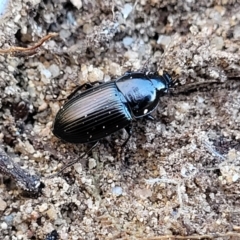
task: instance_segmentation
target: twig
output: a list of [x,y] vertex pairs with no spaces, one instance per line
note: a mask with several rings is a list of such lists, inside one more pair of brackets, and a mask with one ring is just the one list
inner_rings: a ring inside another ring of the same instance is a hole
[[49,34],[40,39],[35,45],[29,47],[23,48],[25,47],[11,47],[8,49],[0,49],[0,54],[17,54],[21,53],[30,54],[35,53],[40,46],[46,41],[54,37],[58,36],[58,33],[49,33]]
[[0,172],[14,179],[19,187],[26,191],[39,194],[44,186],[44,185],[40,180],[39,176],[29,174],[26,170],[23,169],[8,156],[1,146],[0,149]]
[[183,236],[175,235],[177,236],[171,235],[159,236],[155,237],[143,238],[139,238],[142,240],[166,240],[164,239],[171,240],[179,240],[183,239],[192,240],[198,239],[196,240],[207,239],[213,239],[223,237],[236,237],[236,239],[240,239],[240,233],[234,232],[228,232],[226,233],[216,233],[201,235],[195,235]]

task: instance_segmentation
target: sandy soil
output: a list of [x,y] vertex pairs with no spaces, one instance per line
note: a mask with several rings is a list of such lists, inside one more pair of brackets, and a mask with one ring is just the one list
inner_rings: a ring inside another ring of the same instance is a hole
[[[0,239],[148,239],[240,239],[240,90],[240,2],[236,0],[205,0],[201,1],[153,0],[127,1],[51,0],[16,0],[0,3],[0,41],[1,45],[0,66],[0,139],[2,146],[0,153],[0,169],[3,173],[0,184]],[[80,157],[90,146],[64,143],[52,134],[51,129],[55,116],[67,96],[78,86],[87,82],[114,80],[128,70],[137,70],[145,67],[152,71],[167,71],[178,83],[171,93],[163,98],[154,114],[156,121],[141,120],[134,122],[133,136],[120,154],[121,145],[127,135],[123,130],[102,141],[87,158]],[[74,159],[79,159],[79,163],[65,170],[61,175],[48,178]],[[23,190],[33,190],[29,195]]]

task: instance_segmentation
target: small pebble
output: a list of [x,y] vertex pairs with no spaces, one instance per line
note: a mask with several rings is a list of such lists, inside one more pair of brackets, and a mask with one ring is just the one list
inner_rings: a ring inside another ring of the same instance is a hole
[[131,51],[130,50],[128,51],[124,54],[124,57],[130,60],[130,59],[133,60],[137,60],[139,56],[137,52]]
[[48,208],[48,204],[46,203],[41,204],[43,205],[39,205],[39,211],[42,212],[46,211]]
[[45,101],[38,107],[38,111],[40,112],[46,109],[47,109],[48,105]]
[[70,10],[67,14],[68,23],[72,25],[76,25],[76,21],[72,12]]
[[9,6],[10,2],[9,0],[1,0],[0,3],[0,17],[4,15],[6,12]]
[[60,38],[64,40],[65,40],[71,36],[71,31],[64,29],[62,29],[59,33]]
[[118,196],[122,195],[123,191],[122,187],[117,186],[112,188],[112,193],[117,196]]
[[58,216],[57,211],[56,212],[55,208],[51,207],[52,208],[48,209],[46,213],[47,213],[48,217],[52,220],[56,220]]
[[96,165],[96,160],[94,158],[90,158],[88,164],[89,169],[91,169],[95,168],[97,164]]
[[108,82],[111,81],[111,77],[109,75],[105,75],[104,78],[104,82]]
[[53,78],[58,77],[60,74],[60,69],[56,64],[52,64],[48,69],[51,73]]
[[82,165],[80,163],[76,163],[75,165],[74,163],[74,168],[77,173],[80,174],[82,173]]
[[101,70],[97,68],[93,68],[92,70],[88,75],[88,80],[91,82],[102,81],[104,76],[104,74]]
[[43,69],[42,71],[41,69],[41,74],[45,76],[47,78],[51,78],[52,74],[51,73],[48,69]]
[[4,211],[6,209],[7,205],[7,204],[4,200],[0,198],[0,211]]
[[123,41],[124,46],[126,47],[130,46],[133,42],[133,38],[127,36],[127,37],[124,38]]
[[15,68],[13,66],[9,65],[8,64],[8,69],[10,72],[14,72],[15,70]]
[[160,35],[157,41],[157,44],[163,45],[165,48],[168,47],[168,46],[171,42],[172,39],[171,36],[164,35]]
[[234,39],[236,39],[240,40],[240,25],[237,25],[234,27],[233,34]]
[[114,62],[111,62],[109,65],[109,71],[111,75],[116,76],[120,76],[122,72],[121,70],[121,66],[118,64]]
[[82,0],[71,0],[71,3],[79,10],[82,6]]
[[16,214],[12,213],[4,217],[4,222],[5,220],[6,224],[11,226],[13,224],[13,220],[15,215]]
[[9,227],[8,226],[6,222],[2,222],[1,225],[1,229],[5,230]]
[[211,43],[217,50],[221,50],[224,46],[224,42],[222,37],[214,37],[211,42]]
[[92,25],[87,23],[88,24],[84,24],[83,27],[83,32],[86,34],[91,34],[93,30],[92,27]]
[[239,179],[239,175],[240,174],[236,173],[232,176],[232,181],[235,182]]
[[152,196],[153,193],[151,189],[145,188],[143,189],[139,188],[134,191],[134,195],[137,197],[139,197],[143,199],[145,199]]
[[57,102],[49,102],[49,105],[51,109],[53,115],[56,115],[60,108],[59,103]]
[[133,8],[132,4],[128,3],[126,4],[125,4],[121,11],[123,15],[124,18],[126,19],[129,15],[131,12]]

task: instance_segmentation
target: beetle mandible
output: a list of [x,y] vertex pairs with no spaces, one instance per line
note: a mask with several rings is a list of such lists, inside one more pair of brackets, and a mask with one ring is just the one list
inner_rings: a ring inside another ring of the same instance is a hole
[[165,72],[161,76],[157,73],[152,73],[137,71],[135,72],[126,72],[125,74],[114,81],[104,83],[86,90],[80,94],[76,94],[66,102],[57,114],[53,126],[53,131],[54,135],[63,140],[70,143],[82,143],[95,142],[121,129],[125,128],[128,134],[128,138],[123,145],[125,145],[131,136],[131,124],[134,119],[146,117],[149,119],[153,119],[151,112],[155,110],[158,105],[161,96],[165,94],[173,84],[173,82],[169,74]]

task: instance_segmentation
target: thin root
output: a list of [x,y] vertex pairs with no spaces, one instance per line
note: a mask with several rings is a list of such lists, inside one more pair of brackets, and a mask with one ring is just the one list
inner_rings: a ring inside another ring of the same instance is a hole
[[49,33],[49,34],[45,36],[37,42],[34,46],[26,47],[27,48],[22,47],[18,47],[14,46],[15,47],[11,47],[8,49],[0,49],[0,54],[12,54],[16,55],[20,54],[31,55],[36,53],[38,48],[45,42],[50,39],[54,37],[58,36],[58,33]]

